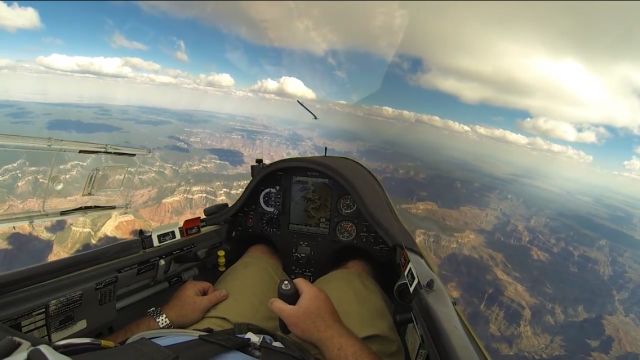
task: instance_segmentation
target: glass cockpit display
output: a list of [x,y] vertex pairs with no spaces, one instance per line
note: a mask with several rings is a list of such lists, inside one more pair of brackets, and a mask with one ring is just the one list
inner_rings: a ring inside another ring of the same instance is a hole
[[290,222],[289,230],[326,234],[329,232],[331,213],[331,203],[332,191],[327,179],[304,177],[293,177],[291,189]]

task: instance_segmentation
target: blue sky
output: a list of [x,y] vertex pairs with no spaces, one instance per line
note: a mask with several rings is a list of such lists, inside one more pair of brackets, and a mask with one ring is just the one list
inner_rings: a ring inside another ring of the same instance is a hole
[[[526,25],[542,25],[526,18],[514,25],[511,32],[491,28],[491,9],[468,9],[479,18],[462,25],[454,32],[428,27],[441,21],[454,21],[459,14],[441,4],[436,8],[413,11],[406,7],[423,5],[369,4],[365,7],[322,8],[312,4],[296,4],[295,9],[255,8],[261,5],[223,4],[164,4],[117,2],[20,2],[3,4],[5,11],[32,8],[39,16],[39,23],[32,26],[2,25],[2,10],[0,6],[0,58],[26,63],[55,53],[67,56],[63,61],[80,61],[71,57],[139,58],[162,66],[153,74],[175,77],[169,69],[178,69],[191,76],[228,74],[233,80],[232,89],[270,92],[279,96],[300,96],[278,78],[296,78],[294,85],[307,91],[309,101],[329,102],[342,101],[360,106],[383,106],[450,119],[458,123],[501,129],[533,139],[538,137],[550,143],[581,151],[593,157],[593,165],[607,170],[640,174],[640,159],[635,163],[634,148],[640,144],[635,133],[640,127],[633,87],[609,81],[605,67],[595,64],[591,50],[598,42],[555,54],[555,48],[564,49],[556,34],[531,35]],[[507,51],[517,48],[524,56],[510,52],[499,55],[515,34],[528,35],[531,45],[516,40]],[[603,112],[612,107],[606,103],[594,105],[599,97],[620,103],[614,115]],[[113,39],[116,34],[139,47],[113,46]],[[47,62],[49,70],[64,71],[59,60]],[[617,48],[611,50],[611,56],[634,57]],[[175,57],[182,43],[188,60]],[[436,10],[450,16],[427,17]],[[548,8],[548,14],[572,10]],[[379,28],[363,29],[372,23],[381,24]],[[370,21],[378,13],[383,13],[382,20]],[[515,144],[522,141],[512,135],[509,141]],[[486,51],[481,48],[483,39],[487,39]],[[500,139],[504,134],[494,133],[493,138]],[[474,64],[474,51],[480,51]],[[492,47],[498,55],[491,58]]]

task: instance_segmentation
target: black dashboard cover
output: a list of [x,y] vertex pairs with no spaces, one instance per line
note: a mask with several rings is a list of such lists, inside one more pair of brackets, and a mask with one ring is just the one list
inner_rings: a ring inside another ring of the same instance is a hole
[[361,211],[374,227],[380,235],[392,245],[398,245],[419,254],[417,246],[413,238],[399,218],[392,203],[383,187],[377,178],[371,171],[355,160],[345,157],[323,156],[314,156],[283,159],[267,165],[259,166],[257,171],[252,171],[254,176],[238,200],[229,208],[213,216],[206,218],[205,222],[209,225],[225,223],[234,215],[243,208],[254,188],[258,186],[262,179],[272,173],[290,168],[305,168],[324,173],[338,182],[353,196]]
[[142,249],[141,245],[139,241],[124,241],[90,251],[85,252],[54,261],[41,264],[37,264],[26,268],[0,275],[0,294],[5,294],[23,288],[53,279],[103,263],[108,260],[116,259],[139,253]]

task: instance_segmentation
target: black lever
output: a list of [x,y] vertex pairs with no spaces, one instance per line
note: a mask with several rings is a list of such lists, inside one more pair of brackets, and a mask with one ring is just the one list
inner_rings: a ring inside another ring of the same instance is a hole
[[[299,298],[299,294],[295,285],[290,279],[284,279],[279,281],[278,288],[278,298],[282,300],[286,303],[290,305],[295,305]],[[285,323],[282,319],[279,319],[279,323],[280,331],[284,334],[289,334],[290,331]]]
[[229,207],[228,203],[219,203],[221,204],[216,204],[208,207],[203,210],[204,215],[205,217],[209,217],[219,213],[225,210]]

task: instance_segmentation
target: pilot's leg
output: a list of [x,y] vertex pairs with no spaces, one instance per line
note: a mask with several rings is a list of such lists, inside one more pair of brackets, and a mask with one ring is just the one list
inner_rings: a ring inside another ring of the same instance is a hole
[[214,286],[218,289],[224,289],[228,291],[229,297],[223,302],[213,307],[202,320],[190,327],[190,329],[203,329],[209,327],[215,330],[225,329],[233,327],[233,323],[251,323],[262,327],[273,332],[278,332],[278,318],[267,306],[269,300],[277,296],[277,287],[279,280],[286,277],[279,259],[272,249],[265,245],[260,244],[251,246],[239,260],[224,273],[220,277]]
[[371,268],[362,260],[351,260],[338,269],[318,279],[314,284],[325,291],[331,299],[338,313],[345,324],[349,328],[383,359],[403,360],[404,356],[402,345],[393,322],[389,303],[384,294],[373,278]]

